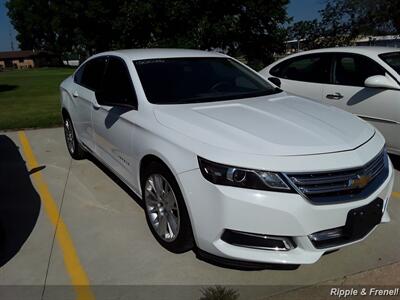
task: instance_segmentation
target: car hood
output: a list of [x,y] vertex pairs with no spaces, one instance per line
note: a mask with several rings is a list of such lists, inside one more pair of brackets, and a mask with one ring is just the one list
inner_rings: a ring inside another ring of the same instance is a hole
[[329,153],[354,149],[366,142],[374,135],[374,128],[351,114],[331,106],[325,106],[297,96],[290,96],[285,93],[276,94],[278,95],[228,101],[197,104],[163,105],[155,107],[154,114],[159,123],[182,134],[204,143],[231,151],[261,155],[290,156]]

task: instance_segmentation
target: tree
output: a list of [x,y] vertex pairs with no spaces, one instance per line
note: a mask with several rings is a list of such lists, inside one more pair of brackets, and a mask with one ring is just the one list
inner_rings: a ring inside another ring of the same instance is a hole
[[77,1],[60,0],[56,1],[38,0],[8,0],[6,4],[11,22],[18,33],[17,38],[21,49],[31,49],[48,51],[60,56],[66,53],[77,52],[81,54],[85,57],[94,53],[111,49],[112,42],[115,34],[113,30],[113,21],[116,16],[118,4],[118,0],[111,1],[101,0]]
[[289,20],[286,11],[287,0],[231,0],[146,0],[90,0],[86,1],[70,0],[47,1],[43,0],[8,0],[6,4],[13,24],[18,32],[17,38],[22,49],[31,48],[51,51],[62,54],[73,51],[88,55],[102,51],[118,48],[166,47],[208,49],[218,49],[232,55],[242,56],[252,65],[265,65],[271,61],[273,53],[283,51],[286,34],[283,24]]
[[299,21],[294,23],[288,27],[288,38],[297,40],[301,44],[303,49],[312,49],[316,47],[318,39],[321,35],[321,30],[319,22],[315,19],[313,20]]
[[391,0],[329,0],[326,7],[330,6],[333,13],[340,17],[340,19],[347,21],[348,24],[352,26],[352,31],[356,34],[392,34],[400,31],[400,2]]
[[230,1],[216,0],[168,0],[164,1],[150,0],[144,2],[127,0],[121,6],[120,11],[114,25],[115,30],[121,33],[121,37],[116,42],[116,46],[121,48],[142,47],[177,47],[203,49],[218,49],[235,56],[243,56],[251,66],[260,66],[271,62],[273,53],[283,51],[286,32],[282,25],[289,19],[286,12],[286,6],[289,0],[274,0],[270,1],[256,0],[234,0]]
[[384,0],[327,0],[324,8],[320,12],[320,20],[302,21],[295,23],[288,28],[289,36],[296,38],[306,38],[305,47],[310,49],[313,48],[330,47],[351,45],[356,37],[362,35],[395,34],[400,31],[400,1]]
[[328,47],[345,46],[350,45],[357,34],[353,24],[353,16],[349,6],[346,2],[348,0],[328,0],[324,9],[320,11],[321,16],[321,20],[318,25],[321,31],[321,35],[315,42],[316,45],[320,47]]
[[21,49],[34,49],[51,48],[54,46],[54,42],[56,38],[54,32],[51,27],[52,16],[51,8],[49,2],[45,0],[30,1],[22,0],[6,1],[6,6],[8,9],[8,14],[14,27],[18,33],[16,37]]

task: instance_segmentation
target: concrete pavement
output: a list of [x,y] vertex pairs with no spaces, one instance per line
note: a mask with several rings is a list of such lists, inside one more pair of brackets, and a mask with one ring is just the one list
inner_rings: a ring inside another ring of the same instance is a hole
[[[242,299],[261,299],[303,286],[313,285],[399,262],[400,258],[400,198],[392,197],[389,207],[392,222],[381,226],[365,241],[325,256],[316,264],[303,266],[294,271],[242,271],[220,268],[196,259],[193,252],[176,255],[168,252],[158,245],[148,229],[140,203],[95,162],[89,160],[77,161],[71,160],[66,148],[62,128],[30,130],[25,133],[40,168],[40,173],[59,212],[59,219],[66,225],[65,229],[51,222],[42,201],[35,223],[23,245],[0,269],[0,293],[17,293],[15,286],[25,286],[19,293],[30,293],[29,299],[59,299],[60,293],[67,299],[75,298],[77,290],[71,286],[74,277],[80,279],[68,269],[68,246],[64,250],[62,240],[63,230],[67,230],[77,258],[88,279],[95,299],[103,299],[104,295],[113,299],[132,299],[132,294],[138,299],[173,299],[199,299],[201,286],[216,285],[235,286],[239,291]],[[0,137],[6,138],[20,148],[21,140],[16,132],[0,133]],[[400,192],[400,173],[396,171],[395,191]],[[32,174],[21,172],[20,177],[32,178]],[[37,181],[33,180],[34,190],[38,190]],[[13,168],[12,164],[3,164],[8,168]],[[388,277],[387,285],[392,283]],[[26,159],[20,150],[22,159]]]

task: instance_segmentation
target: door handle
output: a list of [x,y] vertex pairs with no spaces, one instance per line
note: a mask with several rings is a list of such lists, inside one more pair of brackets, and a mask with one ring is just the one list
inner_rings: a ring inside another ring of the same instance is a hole
[[95,109],[99,109],[101,106],[96,102],[92,102],[92,107]]
[[332,94],[330,94],[326,95],[326,98],[334,100],[338,100],[343,98],[344,96],[337,92],[338,93]]
[[76,91],[75,90],[72,94],[73,97],[76,98],[79,96],[78,92]]

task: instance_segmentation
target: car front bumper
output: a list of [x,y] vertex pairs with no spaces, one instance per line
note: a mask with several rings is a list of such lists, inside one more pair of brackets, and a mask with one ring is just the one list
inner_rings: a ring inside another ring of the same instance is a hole
[[[217,257],[233,260],[263,263],[282,264],[310,264],[316,262],[323,254],[363,240],[371,233],[373,229],[365,236],[358,240],[322,249],[315,248],[308,235],[316,232],[344,226],[350,210],[366,205],[380,197],[384,202],[384,210],[381,223],[390,222],[387,206],[392,191],[394,178],[393,166],[389,162],[389,175],[383,184],[367,198],[360,200],[346,203],[323,205],[314,205],[296,193],[281,193],[238,188],[227,186],[215,185],[205,180],[199,169],[192,170],[179,174],[179,183],[186,202],[190,216],[194,235],[198,248]],[[295,243],[296,248],[285,251],[258,249],[233,245],[222,240],[221,236],[226,229],[243,232],[292,238]]]

